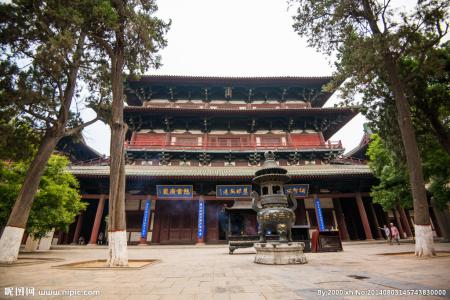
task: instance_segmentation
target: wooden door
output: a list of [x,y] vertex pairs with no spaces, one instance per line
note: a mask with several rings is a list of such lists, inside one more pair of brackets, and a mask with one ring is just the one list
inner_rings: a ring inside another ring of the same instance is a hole
[[170,214],[169,216],[170,202],[168,201],[157,201],[157,208],[155,214],[157,218],[157,222],[159,229],[159,243],[163,243],[169,240],[169,220]]
[[195,221],[196,213],[195,215],[196,201],[164,201],[164,204],[160,205],[160,210],[156,213],[159,213],[160,230],[159,241],[162,244],[174,244],[195,243]]
[[195,201],[173,201],[177,202],[170,212],[169,237],[169,242],[195,242],[194,225],[195,205]]
[[245,214],[244,229],[244,234],[249,235],[256,235],[257,233],[257,222],[256,213],[250,212]]
[[221,208],[220,203],[207,202],[206,205],[206,240],[207,242],[211,242],[218,241],[219,239],[219,212]]

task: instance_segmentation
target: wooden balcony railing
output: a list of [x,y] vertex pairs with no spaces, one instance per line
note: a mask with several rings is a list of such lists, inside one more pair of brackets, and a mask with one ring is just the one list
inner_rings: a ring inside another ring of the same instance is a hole
[[283,144],[263,143],[232,143],[222,144],[216,143],[192,144],[170,143],[162,143],[158,141],[154,142],[150,140],[145,141],[142,140],[136,141],[132,144],[127,143],[126,148],[131,150],[134,149],[149,149],[172,150],[244,150],[293,150],[316,149],[343,149],[341,141],[333,142],[329,141],[326,143],[321,145],[313,144],[292,144],[288,143],[284,145]]
[[243,103],[239,104],[231,103],[183,103],[172,102],[174,103],[149,103],[145,105],[146,107],[161,108],[169,108],[192,109],[219,109],[224,110],[228,109],[233,110],[247,110],[270,109],[295,109],[312,107],[307,103],[269,103],[251,104]]
[[[255,150],[253,151],[262,150],[293,150],[291,151],[310,149],[343,149],[341,141],[333,142],[329,141],[323,145],[295,145],[290,144],[284,145],[264,144],[254,145],[250,144],[232,145],[219,145],[215,144],[201,145],[166,145],[159,143],[148,142],[131,145],[126,141],[125,144],[126,149],[135,150],[139,149],[158,150],[225,150]],[[72,163],[72,165],[90,166],[101,165],[109,165],[110,161],[110,157],[101,157],[99,158]],[[364,164],[365,161],[352,158],[340,158],[335,160],[337,161],[358,164]]]

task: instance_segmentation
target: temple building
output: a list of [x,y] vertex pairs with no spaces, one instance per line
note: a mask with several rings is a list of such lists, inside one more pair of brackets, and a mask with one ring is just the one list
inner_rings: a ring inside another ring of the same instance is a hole
[[[126,141],[126,218],[129,243],[179,244],[204,242],[209,243],[226,242],[229,235],[253,235],[257,232],[256,215],[253,211],[243,209],[230,219],[229,210],[240,205],[250,198],[251,191],[258,189],[251,184],[255,171],[261,167],[265,151],[275,152],[277,163],[287,169],[291,180],[285,188],[295,191],[299,204],[296,210],[296,225],[308,225],[310,229],[338,230],[342,240],[357,240],[383,238],[379,227],[388,222],[389,215],[377,204],[372,203],[369,192],[376,180],[357,149],[353,151],[354,158],[344,156],[344,149],[340,141],[330,141],[331,137],[357,114],[355,110],[343,107],[323,107],[332,93],[323,91],[323,86],[330,81],[331,77],[202,77],[180,76],[145,76],[137,80],[129,80],[126,85],[126,97],[127,105],[124,109],[124,119],[128,126]],[[69,232],[60,236],[59,243],[77,243],[81,237],[88,243],[95,244],[100,233],[107,230],[109,165],[105,159],[72,164],[71,171],[80,181],[82,198],[90,204],[70,227]],[[411,235],[412,217],[408,212],[400,209],[390,215],[403,227],[406,235]]]

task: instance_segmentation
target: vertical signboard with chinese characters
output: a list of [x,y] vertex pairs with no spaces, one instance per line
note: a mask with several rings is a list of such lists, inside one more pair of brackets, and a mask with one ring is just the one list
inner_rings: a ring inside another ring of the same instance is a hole
[[144,214],[142,223],[141,236],[144,240],[145,239],[147,238],[147,234],[149,218],[150,211],[151,205],[151,200],[147,199],[145,205]]
[[199,200],[198,213],[198,232],[197,236],[198,238],[198,242],[202,242],[204,241],[205,231],[205,203],[204,199],[200,198]]
[[193,197],[193,186],[191,185],[157,185],[157,196],[159,199],[170,198],[184,198],[189,199]]
[[216,188],[216,197],[221,198],[249,198],[251,194],[252,190],[252,186],[250,185],[217,185]]
[[319,231],[325,231],[325,226],[323,218],[322,210],[321,207],[320,200],[317,196],[314,202],[315,202],[315,207],[318,220],[319,227]]

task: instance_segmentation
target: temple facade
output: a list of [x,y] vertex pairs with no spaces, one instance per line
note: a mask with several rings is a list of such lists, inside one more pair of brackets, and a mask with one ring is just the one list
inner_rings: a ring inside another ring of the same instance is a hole
[[[340,141],[330,141],[331,137],[357,114],[352,109],[343,107],[322,107],[333,93],[323,91],[323,86],[330,81],[330,77],[258,77],[254,78],[165,76],[145,76],[140,79],[127,81],[126,100],[128,105],[124,109],[124,119],[128,126],[126,141],[126,218],[129,243],[184,244],[226,242],[229,235],[254,235],[257,231],[256,213],[242,206],[256,187],[252,185],[252,178],[263,162],[265,151],[274,151],[277,164],[288,170],[291,181],[285,187],[294,191],[298,201],[295,224],[322,230],[338,230],[342,240],[357,240],[383,238],[379,227],[393,220],[407,237],[411,235],[412,215],[402,209],[388,214],[379,205],[372,203],[369,192],[376,180],[361,156],[354,158],[344,156],[344,149]],[[80,181],[82,198],[90,204],[70,227],[69,232],[60,234],[58,243],[77,243],[81,237],[87,243],[96,244],[99,235],[105,235],[108,210],[109,168],[107,160],[101,159],[71,165],[71,171]],[[237,214],[228,213],[234,208],[241,208]]]

